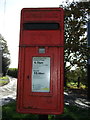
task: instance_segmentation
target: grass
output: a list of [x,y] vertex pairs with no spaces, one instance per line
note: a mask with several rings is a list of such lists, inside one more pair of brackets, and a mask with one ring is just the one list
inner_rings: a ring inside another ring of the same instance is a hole
[[2,76],[4,77],[0,77],[0,79],[5,80],[6,79],[10,79],[6,76]]
[[9,81],[9,78],[6,76],[2,77],[0,77],[0,86],[6,85]]
[[3,106],[2,109],[2,120],[14,120],[12,119],[18,120],[25,119],[36,120],[37,119],[37,115],[27,114],[21,114],[16,112],[16,102],[13,102],[8,104]]
[[90,113],[89,115],[90,111],[90,110],[86,109],[79,108],[76,106],[65,106],[64,110],[64,114],[60,115],[57,115],[55,120],[90,120]]
[[[90,110],[86,109],[79,108],[75,106],[66,106],[65,104],[64,109],[64,113],[61,115],[48,115],[48,119],[51,120],[90,120],[90,113],[89,115],[90,111]],[[12,119],[19,120],[28,120],[26,119],[31,120],[38,120],[38,115],[28,114],[21,114],[16,112],[16,102],[11,102],[13,103],[10,103],[6,105],[5,104],[2,108],[2,120],[14,120]]]

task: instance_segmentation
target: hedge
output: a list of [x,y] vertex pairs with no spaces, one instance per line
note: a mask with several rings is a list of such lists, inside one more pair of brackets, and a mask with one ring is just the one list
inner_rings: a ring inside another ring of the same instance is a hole
[[18,69],[16,68],[9,68],[7,74],[8,75],[12,77],[13,77],[17,78],[18,74]]

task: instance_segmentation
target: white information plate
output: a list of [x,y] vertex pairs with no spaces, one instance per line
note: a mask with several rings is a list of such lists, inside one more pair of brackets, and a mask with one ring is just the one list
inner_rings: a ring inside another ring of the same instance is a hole
[[32,92],[50,92],[50,57],[33,57],[32,63],[33,61],[32,72]]

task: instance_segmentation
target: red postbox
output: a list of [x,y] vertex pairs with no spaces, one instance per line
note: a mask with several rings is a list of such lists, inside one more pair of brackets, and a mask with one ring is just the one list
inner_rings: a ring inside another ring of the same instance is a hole
[[20,34],[19,55],[19,66],[18,79],[17,100],[17,111],[23,113],[44,114],[61,114],[63,111],[64,102],[63,95],[63,86],[64,66],[64,13],[62,8],[23,8],[21,12],[21,17]]

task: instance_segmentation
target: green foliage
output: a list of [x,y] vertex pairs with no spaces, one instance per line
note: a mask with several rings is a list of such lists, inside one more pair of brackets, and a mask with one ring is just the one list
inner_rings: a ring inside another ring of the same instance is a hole
[[3,75],[4,77],[7,73],[7,71],[9,67],[10,63],[10,59],[8,57],[4,57],[3,55],[2,60],[2,69]]
[[9,76],[17,78],[18,74],[18,69],[16,68],[9,68],[7,73]]
[[83,84],[87,85],[87,80],[86,82],[87,78],[86,73],[87,75],[86,71],[83,70],[79,68],[77,68],[77,69],[69,71],[66,73],[68,83],[69,82],[77,82],[79,76],[80,78],[80,82]]
[[[77,107],[73,105],[74,106],[66,106],[65,104],[64,109],[64,113],[61,115],[48,115],[48,119],[51,120],[90,120],[90,113],[89,115],[90,111],[89,109],[84,109]],[[25,114],[17,113],[16,110],[16,102],[13,102],[8,104],[3,106],[2,109],[2,120],[7,120],[5,119],[10,120],[15,119],[16,120],[23,119],[21,120],[25,119],[34,120],[38,120],[38,115],[29,114]]]
[[[71,89],[77,89],[78,87],[78,82],[67,82],[67,87]],[[80,83],[80,87],[78,88],[82,89],[86,89],[88,87],[84,84]]]
[[3,76],[5,76],[9,67],[10,63],[10,55],[7,44],[6,40],[3,38],[1,34],[0,35],[0,43],[2,46],[2,70]]
[[[88,17],[90,14],[90,1],[86,2],[74,2],[68,3],[67,1],[66,5],[62,5],[63,9],[64,7],[65,17],[64,23],[65,29],[65,35],[64,33],[65,41],[65,53],[64,57],[65,63],[65,86],[67,85],[66,80],[68,79],[73,81],[77,80],[78,76],[79,78],[81,73],[81,80],[84,81],[82,82],[86,81],[86,77],[87,73],[86,74],[87,64],[87,59],[89,55],[90,57],[90,48],[87,48],[87,27]],[[70,71],[72,67],[79,68],[80,70],[79,69],[79,74],[76,75],[76,71],[73,73],[70,72]],[[84,74],[82,74],[83,71]]]
[[[73,88],[77,88],[77,85],[78,87],[80,83],[80,88],[87,88],[88,85],[87,80],[87,73],[85,72],[88,72],[79,68],[74,69],[76,70],[71,70],[67,71],[65,75],[67,79],[66,78],[67,83],[67,87]],[[79,81],[78,82],[78,80],[79,80]]]
[[88,48],[87,47],[87,35],[86,37],[87,27],[88,16],[90,13],[90,2],[73,2],[69,4],[68,4],[65,6],[63,6],[65,11],[65,66],[67,62],[69,62],[71,67],[74,66],[81,67],[79,68],[86,69],[87,59],[87,58],[90,53]]

